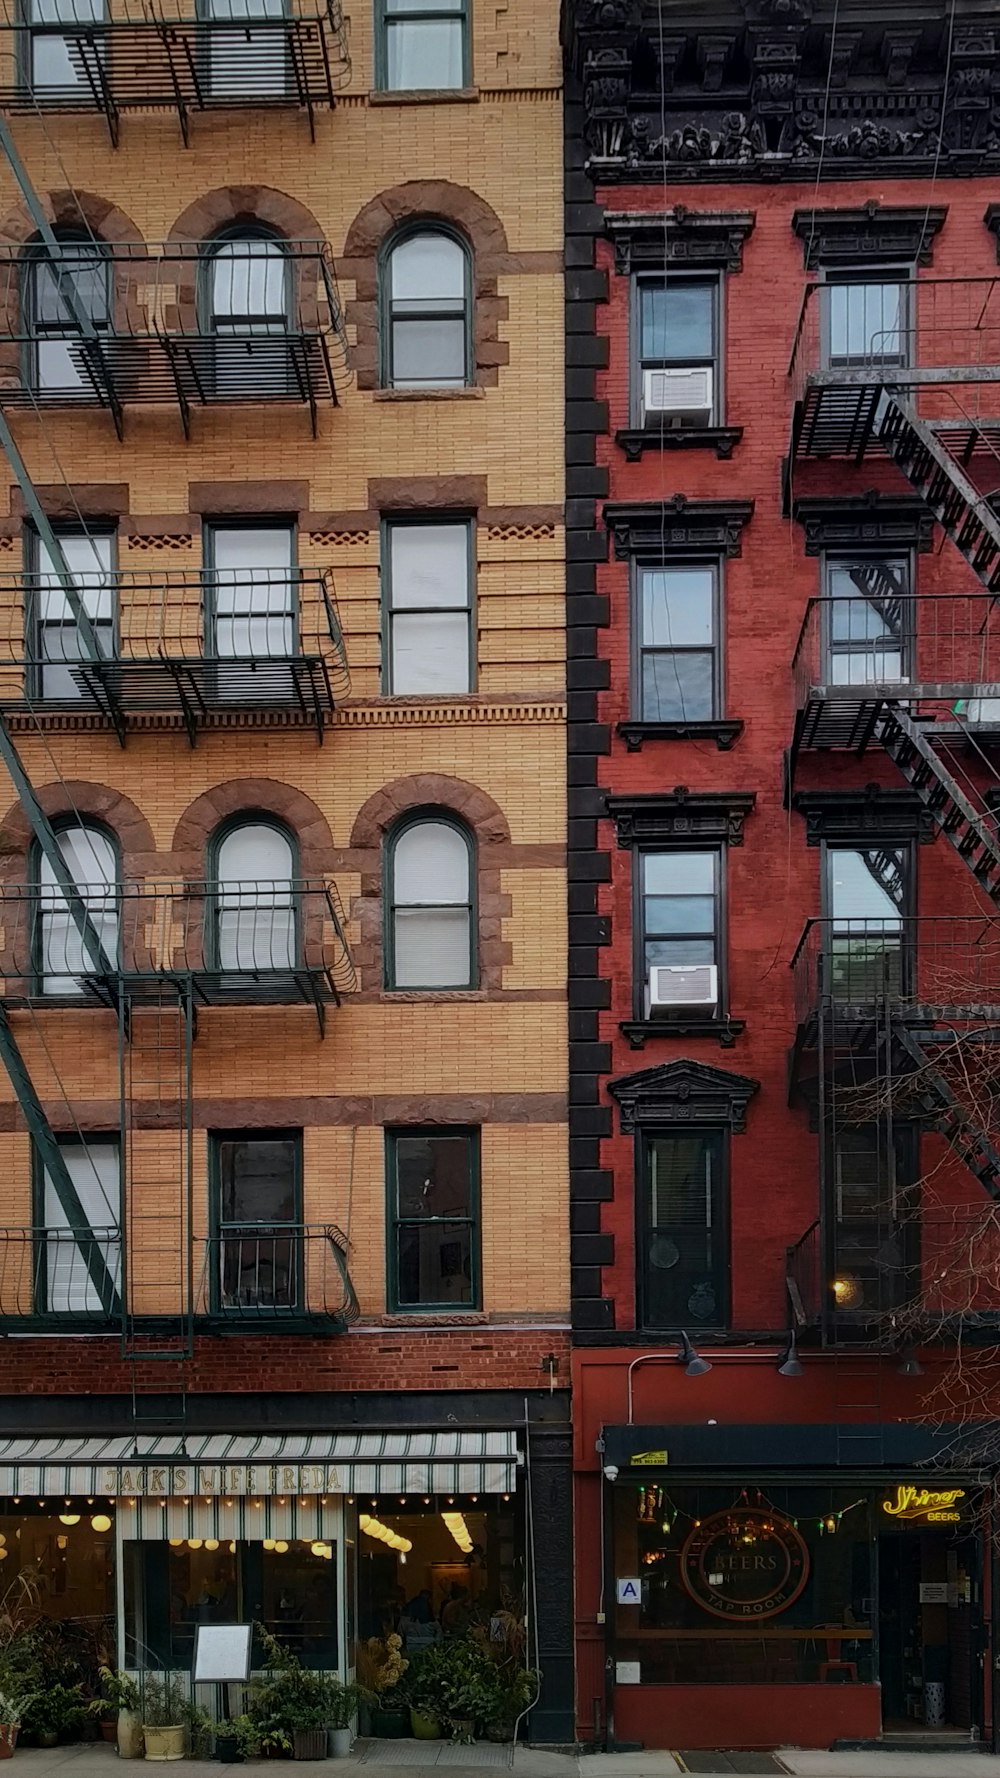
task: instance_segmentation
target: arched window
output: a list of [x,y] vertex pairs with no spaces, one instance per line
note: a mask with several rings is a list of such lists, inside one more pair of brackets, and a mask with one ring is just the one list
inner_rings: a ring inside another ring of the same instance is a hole
[[22,306],[28,353],[25,378],[39,393],[60,399],[89,399],[95,393],[82,356],[83,322],[87,319],[98,333],[109,330],[111,314],[111,262],[104,246],[90,237],[67,230],[57,234],[57,257],[53,259],[40,241],[29,244],[24,264]]
[[389,917],[386,981],[393,988],[468,988],[474,985],[473,903],[473,841],[466,829],[444,815],[428,815],[402,825],[391,839],[388,851],[388,895]]
[[[37,912],[34,953],[38,989],[44,996],[77,996],[85,992],[85,979],[99,974],[98,963],[91,955],[50,862],[39,849],[34,853],[34,871],[37,888]],[[61,824],[56,833],[57,844],[109,963],[117,968],[119,944],[119,857],[117,845],[105,829],[94,824],[73,821]]]
[[216,397],[226,400],[288,393],[292,368],[287,340],[290,326],[291,264],[284,242],[260,229],[228,234],[207,245],[202,290],[205,329],[212,338],[211,369]]
[[390,247],[385,264],[385,383],[394,388],[413,388],[463,386],[471,380],[471,270],[468,252],[456,236],[435,228],[405,234]]
[[230,826],[214,841],[211,908],[214,917],[210,941],[210,966],[229,973],[289,970],[296,966],[298,951],[297,916],[295,885],[296,852],[291,836],[284,828],[261,818],[252,818]]

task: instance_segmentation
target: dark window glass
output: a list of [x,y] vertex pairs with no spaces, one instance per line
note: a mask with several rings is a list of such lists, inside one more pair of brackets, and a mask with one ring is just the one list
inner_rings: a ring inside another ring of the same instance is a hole
[[722,1220],[723,1132],[713,1131],[681,1136],[648,1136],[644,1143],[643,1315],[648,1327],[685,1327],[691,1324],[724,1325],[728,1319],[727,1282],[727,1233]]
[[640,568],[640,712],[642,720],[650,722],[698,721],[716,716],[715,568],[710,565]]
[[217,1283],[223,1309],[295,1310],[299,1305],[300,1252],[294,1229],[298,1219],[300,1138],[296,1135],[260,1136],[238,1134],[216,1138],[219,1249]]
[[477,1299],[475,1202],[478,1141],[475,1132],[428,1132],[417,1130],[392,1134],[390,1146],[391,1175],[390,1186],[390,1294],[397,1307],[441,1306],[474,1307]]
[[910,855],[908,848],[890,847],[828,847],[826,854],[827,896],[830,919],[830,987],[838,999],[865,1002],[886,992],[898,994],[902,989],[904,937]]
[[912,1272],[917,1225],[906,1213],[905,1198],[898,1187],[896,1150],[875,1127],[838,1131],[834,1140],[833,1306],[845,1316],[873,1316],[899,1305],[910,1293],[916,1280]]

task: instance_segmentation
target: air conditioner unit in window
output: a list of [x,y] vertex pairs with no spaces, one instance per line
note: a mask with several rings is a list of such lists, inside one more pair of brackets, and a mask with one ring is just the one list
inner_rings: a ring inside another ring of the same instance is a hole
[[647,1016],[658,1016],[684,1009],[700,1009],[707,1013],[715,1010],[718,1005],[718,966],[705,964],[689,966],[654,966],[650,968],[647,992]]
[[963,709],[956,705],[956,713],[963,716],[969,726],[1000,726],[1000,698],[974,698],[967,701]]
[[683,422],[692,425],[707,425],[711,422],[713,402],[713,371],[711,367],[695,369],[662,369],[646,370],[643,375],[643,414],[646,422],[656,419]]

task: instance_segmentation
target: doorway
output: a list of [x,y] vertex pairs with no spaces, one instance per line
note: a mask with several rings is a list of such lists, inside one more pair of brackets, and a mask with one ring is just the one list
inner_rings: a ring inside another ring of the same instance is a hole
[[939,1533],[915,1532],[879,1537],[879,1673],[884,1733],[961,1734],[966,1740],[981,1723],[981,1628],[979,1606],[979,1551],[975,1538],[954,1539]]

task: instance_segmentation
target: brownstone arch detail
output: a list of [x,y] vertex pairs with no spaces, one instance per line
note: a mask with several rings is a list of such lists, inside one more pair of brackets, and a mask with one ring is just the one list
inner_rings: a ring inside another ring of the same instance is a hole
[[[383,889],[386,836],[401,818],[418,811],[454,815],[466,825],[473,838],[475,850],[478,966],[480,990],[501,990],[503,966],[512,960],[511,945],[502,939],[502,919],[511,912],[510,897],[501,893],[501,867],[510,863],[510,827],[501,809],[485,791],[460,779],[438,773],[420,773],[389,783],[371,796],[357,813],[351,835],[351,865],[361,873],[361,891],[351,911],[360,934],[353,953],[362,994],[377,995],[384,985],[383,938]],[[407,999],[424,999],[428,995],[401,991]],[[447,992],[447,997],[463,998],[463,994]],[[441,998],[442,990],[430,997]]]
[[[126,330],[135,300],[133,291],[142,278],[134,263],[146,261],[147,251],[139,230],[127,213],[111,202],[87,191],[54,190],[39,195],[44,216],[52,228],[90,232],[98,240],[123,251],[113,262],[111,301],[115,325]],[[23,373],[22,353],[17,337],[21,332],[21,278],[7,275],[0,301],[0,331],[7,341],[0,349],[0,381],[8,385],[20,384]],[[0,220],[0,245],[21,249],[37,238],[37,228],[25,205],[19,203]]]
[[323,244],[323,231],[314,215],[296,199],[279,190],[261,185],[225,186],[204,194],[182,211],[169,230],[167,241],[171,243],[198,243],[211,238],[223,229],[257,224],[272,229],[287,240]]
[[203,879],[207,873],[207,848],[214,833],[224,822],[242,816],[251,821],[257,816],[271,816],[289,829],[297,843],[300,875],[306,878],[320,877],[331,872],[337,862],[329,825],[316,803],[303,792],[287,784],[266,778],[231,779],[205,792],[189,805],[178,821],[173,840],[173,868],[191,880]]
[[[49,820],[78,817],[104,825],[117,841],[120,849],[123,883],[140,882],[163,868],[163,858],[158,852],[151,827],[133,801],[119,791],[100,783],[70,780],[36,788],[35,795]],[[28,880],[28,856],[33,838],[32,829],[20,804],[14,804],[0,822],[0,875],[8,887]]]
[[354,280],[356,297],[344,307],[347,321],[357,328],[357,342],[350,355],[360,389],[374,389],[378,382],[378,277],[380,256],[391,233],[407,223],[444,221],[464,237],[472,253],[474,382],[482,387],[497,385],[499,368],[509,361],[509,345],[499,340],[499,323],[508,317],[508,299],[498,296],[497,275],[519,269],[517,260],[510,255],[504,226],[492,207],[475,192],[445,180],[413,180],[381,193],[364,207],[351,223],[337,267],[340,278]]

